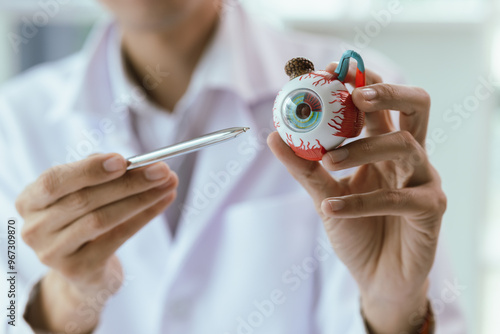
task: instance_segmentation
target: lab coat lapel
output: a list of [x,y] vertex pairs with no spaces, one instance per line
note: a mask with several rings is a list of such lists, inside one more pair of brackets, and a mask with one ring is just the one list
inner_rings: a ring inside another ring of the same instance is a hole
[[197,159],[188,193],[182,209],[182,214],[178,232],[175,242],[175,249],[169,260],[173,275],[179,275],[190,253],[196,251],[196,245],[198,240],[203,237],[204,231],[208,228],[217,228],[217,219],[221,214],[223,207],[231,201],[231,195],[237,191],[241,181],[253,163],[253,159],[250,159],[242,153],[240,148],[243,142],[255,139],[258,128],[247,106],[242,103],[238,111],[229,111],[212,118],[212,122],[208,122],[204,132],[206,133],[230,127],[241,126],[247,126],[251,128],[247,133],[242,134],[235,139],[226,142],[197,152]]

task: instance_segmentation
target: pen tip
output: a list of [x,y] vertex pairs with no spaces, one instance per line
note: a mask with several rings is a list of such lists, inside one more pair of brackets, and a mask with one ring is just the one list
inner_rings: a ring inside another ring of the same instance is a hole
[[243,131],[245,132],[249,130],[251,128],[247,127],[243,127]]

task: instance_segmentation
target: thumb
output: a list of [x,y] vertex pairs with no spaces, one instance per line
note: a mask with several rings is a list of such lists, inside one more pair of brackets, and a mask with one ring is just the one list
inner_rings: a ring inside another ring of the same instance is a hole
[[286,145],[277,132],[273,132],[268,136],[267,141],[268,145],[273,153],[283,164],[291,175],[302,185],[312,198],[319,209],[322,202],[326,197],[340,196],[340,187],[338,183],[320,163],[316,161],[309,161],[298,157],[288,145]]

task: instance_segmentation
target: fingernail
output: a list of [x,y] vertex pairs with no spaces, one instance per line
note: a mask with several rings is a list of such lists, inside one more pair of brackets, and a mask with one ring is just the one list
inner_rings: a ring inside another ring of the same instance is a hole
[[349,153],[348,149],[344,148],[339,148],[328,153],[333,163],[337,163],[342,161],[346,159],[348,157]]
[[153,181],[158,180],[167,176],[168,172],[168,171],[164,164],[159,164],[148,167],[144,172],[144,174],[147,180]]
[[116,156],[113,157],[108,159],[103,162],[103,168],[108,172],[115,172],[124,168],[125,166],[123,158]]
[[345,207],[345,203],[343,200],[339,199],[333,199],[328,201],[330,205],[332,211],[338,211],[344,208]]
[[372,100],[377,97],[377,91],[371,88],[363,88],[362,90],[361,88],[361,93],[364,99],[368,101]]

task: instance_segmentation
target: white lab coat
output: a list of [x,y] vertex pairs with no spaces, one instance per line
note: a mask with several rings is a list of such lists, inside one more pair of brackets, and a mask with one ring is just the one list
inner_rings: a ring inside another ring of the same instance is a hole
[[[251,126],[251,131],[232,141],[198,152],[177,234],[172,241],[164,215],[154,219],[119,249],[118,254],[125,272],[124,285],[105,307],[96,333],[182,333],[201,334],[272,333],[303,334],[364,333],[357,287],[348,271],[331,250],[310,199],[266,147],[265,138],[273,130],[271,112],[275,94],[287,80],[282,67],[288,59],[299,55],[309,57],[320,68],[341,57],[340,41],[297,34],[286,34],[255,23],[240,8],[233,8],[226,13],[216,36],[197,69],[187,93],[179,104],[173,116],[164,114],[165,138],[157,128],[151,138],[138,140],[138,126],[134,119],[156,119],[140,109],[154,109],[135,91],[124,97],[123,92],[131,88],[125,84],[120,87],[121,69],[110,63],[111,51],[118,48],[111,23],[99,28],[79,54],[58,62],[41,66],[18,77],[0,90],[0,213],[3,227],[9,217],[17,217],[18,246],[17,327],[3,323],[0,331],[7,333],[32,333],[22,316],[32,287],[47,270],[20,238],[22,222],[14,207],[14,200],[24,187],[52,165],[76,160],[95,152],[117,152],[127,157],[141,153],[152,146],[163,146],[188,137],[232,126]],[[438,333],[465,333],[464,325],[456,302],[445,302],[436,312]],[[430,299],[439,302],[448,281],[454,282],[446,262],[440,250],[431,277]],[[388,82],[398,79],[382,59],[365,50],[363,54],[369,67],[383,74]],[[84,318],[95,316],[92,310],[99,297],[81,306],[78,311]],[[5,273],[6,260],[2,258],[0,265]],[[67,332],[74,332],[69,323]]]

